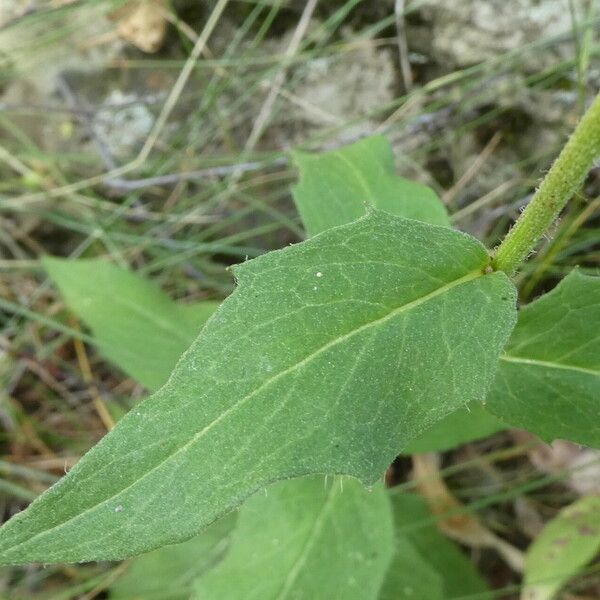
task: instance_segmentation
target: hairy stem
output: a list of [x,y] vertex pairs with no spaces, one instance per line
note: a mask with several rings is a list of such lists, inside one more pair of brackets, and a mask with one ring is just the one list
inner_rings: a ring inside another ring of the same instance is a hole
[[600,154],[600,93],[581,120],[572,135],[542,182],[531,201],[496,251],[492,264],[494,268],[512,274],[534,249],[539,239],[553,223],[566,203],[581,186],[594,161]]

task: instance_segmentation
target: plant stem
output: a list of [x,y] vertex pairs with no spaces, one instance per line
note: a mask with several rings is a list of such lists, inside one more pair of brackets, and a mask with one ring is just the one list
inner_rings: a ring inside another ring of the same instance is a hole
[[511,275],[534,249],[537,242],[553,223],[566,203],[581,186],[594,161],[600,154],[600,93],[585,114],[549,171],[529,204],[502,242],[496,252],[492,263],[495,270],[501,270]]

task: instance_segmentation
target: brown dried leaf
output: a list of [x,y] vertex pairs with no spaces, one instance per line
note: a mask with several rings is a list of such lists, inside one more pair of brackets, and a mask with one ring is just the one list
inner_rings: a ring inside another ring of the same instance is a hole
[[600,450],[585,447],[573,442],[562,440],[556,440],[549,444],[544,443],[531,433],[519,430],[514,430],[511,435],[515,441],[522,444],[537,442],[528,452],[528,456],[532,464],[541,472],[550,475],[561,476],[566,486],[581,496],[600,493]]
[[116,22],[117,33],[122,38],[143,51],[149,53],[157,52],[161,47],[165,37],[168,23],[166,16],[166,0],[133,0],[111,13],[111,19]]
[[515,571],[521,572],[523,568],[523,557],[520,551],[498,537],[483,525],[476,515],[466,511],[464,506],[451,492],[446,485],[439,471],[439,456],[434,453],[413,455],[413,475],[419,491],[427,502],[432,513],[439,518],[438,525],[439,529],[449,537],[469,547],[478,548],[494,548]]

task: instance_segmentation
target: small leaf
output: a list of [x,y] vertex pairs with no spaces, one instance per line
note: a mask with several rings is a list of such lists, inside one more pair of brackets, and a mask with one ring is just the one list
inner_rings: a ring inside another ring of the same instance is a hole
[[157,389],[165,382],[182,353],[189,347],[204,323],[216,309],[218,304],[214,302],[203,302],[191,305],[177,304],[151,282],[135,274],[103,260],[91,259],[68,260],[46,257],[42,262],[50,277],[56,282],[68,305],[91,329],[101,351],[107,358],[149,389]]
[[600,550],[600,496],[588,496],[581,499],[563,510],[551,521],[546,526],[532,544],[527,552],[524,571],[525,587],[521,597],[524,600],[549,600],[554,597],[561,587],[580,572],[585,566]]
[[352,222],[365,214],[366,206],[370,205],[396,215],[438,225],[449,226],[450,222],[444,205],[433,190],[419,183],[413,182],[396,175],[392,149],[387,139],[381,136],[373,136],[334,151],[315,154],[295,152],[293,158],[300,171],[300,181],[294,190],[294,199],[308,234],[312,236],[332,227]]
[[237,514],[231,513],[215,523],[199,535],[184,543],[164,547],[132,560],[123,576],[118,579],[110,588],[110,600],[189,600],[194,581],[200,576],[215,566],[222,558],[228,548],[231,534]]
[[281,600],[287,598],[313,600],[337,598],[361,600],[375,599],[393,553],[393,528],[390,504],[384,489],[379,484],[370,493],[358,481],[347,478],[333,478],[328,482],[321,477],[310,477],[280,482],[257,494],[247,501],[239,512],[238,525],[233,534],[231,548],[223,562],[199,579],[196,585],[196,599]]
[[404,450],[404,454],[412,454],[445,451],[466,443],[489,436],[506,428],[505,424],[485,409],[481,403],[475,402],[466,407],[462,407],[436,423],[422,435],[410,443]]
[[501,352],[516,319],[514,287],[503,273],[484,274],[490,258],[477,240],[455,231],[375,211],[359,221],[330,230],[303,243],[262,256],[234,269],[240,285],[206,324],[196,341],[183,355],[166,385],[132,411],[62,480],[0,530],[0,560],[5,563],[78,561],[121,558],[191,537],[221,515],[238,506],[247,496],[275,480],[312,473],[350,474],[369,484],[375,483],[401,449],[431,425],[465,403],[485,398]]
[[394,600],[405,597],[449,600],[453,598],[463,598],[469,596],[483,597],[488,589],[487,585],[470,560],[455,544],[440,533],[425,502],[420,496],[413,494],[397,493],[392,489],[390,496],[392,503],[395,524],[397,551],[391,564],[379,600]]
[[600,423],[598,416],[600,409],[600,277],[589,277],[573,271],[552,291],[520,310],[518,323],[500,362],[497,377],[486,404],[488,409],[514,427],[520,427],[535,433],[547,441],[557,438],[575,441],[589,446],[600,447]]

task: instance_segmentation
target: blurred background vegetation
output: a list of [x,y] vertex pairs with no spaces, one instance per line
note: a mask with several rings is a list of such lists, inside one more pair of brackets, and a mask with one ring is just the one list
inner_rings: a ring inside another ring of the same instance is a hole
[[[186,302],[226,298],[235,284],[225,267],[304,238],[289,192],[297,176],[289,164],[290,149],[319,150],[333,148],[374,133],[385,134],[394,144],[398,173],[433,186],[449,208],[455,225],[494,247],[526,203],[588,102],[600,88],[599,0],[232,0],[228,2],[181,0],[0,0],[0,505],[5,519],[18,511],[54,481],[105,433],[108,425],[146,393],[79,339],[81,327],[39,265],[40,256],[103,257],[152,279],[173,298]],[[440,455],[440,471],[452,493],[494,531],[516,547],[525,548],[546,521],[581,494],[600,491],[599,453],[560,441],[548,447],[527,434],[513,430]],[[585,272],[597,273],[600,262],[600,169],[594,170],[547,240],[518,277],[523,303],[552,288],[576,264]],[[0,570],[0,598],[103,598],[127,565],[100,564]],[[472,548],[464,547],[503,599],[518,597],[519,578],[492,549]],[[567,588],[565,598],[600,598],[600,578],[593,566]],[[410,485],[411,463],[400,458],[388,475],[389,482]]]

